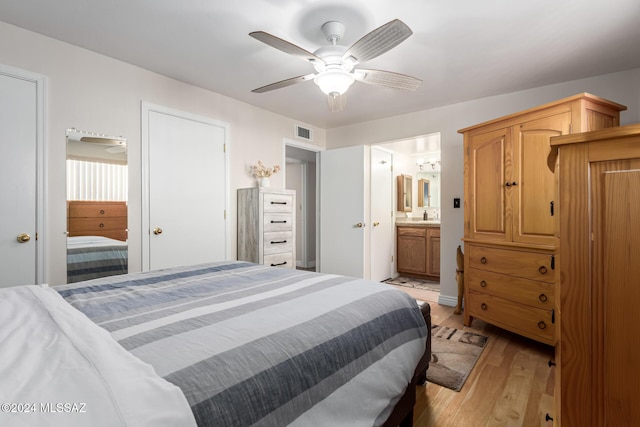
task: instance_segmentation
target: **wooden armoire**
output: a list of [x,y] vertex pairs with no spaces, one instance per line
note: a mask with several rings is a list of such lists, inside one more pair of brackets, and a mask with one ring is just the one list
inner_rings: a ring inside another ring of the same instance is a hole
[[569,427],[640,426],[640,420],[640,309],[640,124],[552,138],[551,145],[558,150],[559,226],[560,283],[557,297],[560,317],[559,340],[556,350],[555,424]]
[[460,130],[464,137],[464,216],[465,220],[464,241],[464,323],[469,326],[475,318],[550,345],[556,345],[557,303],[555,287],[558,276],[556,246],[556,192],[555,163],[549,163],[551,137],[610,127],[619,125],[619,113],[627,107],[584,93]]

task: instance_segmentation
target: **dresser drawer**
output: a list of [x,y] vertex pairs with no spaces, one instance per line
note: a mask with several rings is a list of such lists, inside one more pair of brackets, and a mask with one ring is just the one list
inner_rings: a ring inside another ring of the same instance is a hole
[[69,232],[91,231],[112,230],[126,230],[127,226],[127,217],[106,217],[104,218],[70,218],[68,221]]
[[286,252],[292,252],[294,242],[292,241],[293,233],[292,231],[286,231],[284,232],[272,232],[264,233],[264,243],[263,254],[266,255],[281,253]]
[[293,222],[291,214],[283,213],[264,213],[263,232],[284,231],[293,230]]
[[426,237],[426,227],[416,227],[398,226],[397,228],[397,232],[398,236],[421,237]]
[[464,272],[466,276],[466,283],[469,289],[510,300],[516,302],[543,309],[550,310],[555,307],[554,292],[554,285],[544,282],[503,275],[487,271],[471,268]]
[[270,212],[293,212],[293,195],[289,194],[283,194],[265,193],[263,196],[263,209],[265,213]]
[[288,268],[295,268],[294,263],[292,251],[287,253],[276,254],[270,255],[266,255],[262,258],[264,259],[263,264],[267,266],[279,267]]
[[68,201],[68,217],[89,217],[93,218],[110,217],[127,217],[127,207],[126,202],[90,202]]
[[477,292],[473,290],[469,290],[468,294],[468,301],[465,301],[465,307],[467,307],[471,315],[508,330],[551,345],[554,345],[555,327],[553,320],[554,316],[552,310],[544,310],[524,305],[487,294]]
[[470,245],[469,250],[469,267],[529,279],[554,283],[556,279],[556,272],[552,255],[548,253],[522,251],[480,246]]

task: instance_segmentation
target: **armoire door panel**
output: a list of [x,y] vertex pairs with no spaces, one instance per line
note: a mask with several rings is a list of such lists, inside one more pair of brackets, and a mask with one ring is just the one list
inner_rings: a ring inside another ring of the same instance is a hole
[[510,176],[512,167],[510,141],[507,128],[472,136],[469,148],[469,172],[470,178],[469,185],[473,186],[470,193],[471,223],[469,224],[471,237],[489,240],[504,241],[511,240],[511,230],[507,225],[512,214],[505,190],[506,178]]
[[[637,381],[640,376],[640,365],[636,357],[640,352],[640,331],[637,327],[640,317],[638,313],[638,302],[640,302],[640,287],[636,282],[627,278],[640,278],[640,240],[636,238],[629,239],[628,236],[640,236],[640,170],[605,172],[603,190],[603,229],[602,242],[604,257],[603,281],[604,297],[604,372],[604,417],[606,426],[636,425],[640,420],[640,406],[628,397],[637,394]],[[624,241],[626,245],[619,245]]]
[[512,186],[510,190],[518,193],[517,198],[518,203],[514,203],[514,241],[524,243],[548,244],[552,245],[554,241],[555,223],[550,211],[551,202],[555,202],[555,181],[554,172],[547,167],[547,161],[550,151],[550,138],[570,133],[571,113],[566,112],[551,116],[526,122],[516,127],[517,136],[515,137],[514,156],[518,159],[516,163],[518,170],[514,173],[516,185]]

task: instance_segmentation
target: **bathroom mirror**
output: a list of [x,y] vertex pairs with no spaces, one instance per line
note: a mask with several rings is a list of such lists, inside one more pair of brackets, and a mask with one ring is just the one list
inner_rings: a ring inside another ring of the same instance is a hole
[[127,142],[125,138],[71,129],[66,131],[67,211],[67,282],[71,283],[95,278],[128,273],[128,268],[128,185]]
[[441,208],[440,193],[441,182],[440,179],[441,176],[440,171],[425,172],[427,171],[421,171],[417,173],[418,187],[418,207]]
[[397,207],[398,211],[407,212],[412,211],[412,176],[403,174],[397,177]]

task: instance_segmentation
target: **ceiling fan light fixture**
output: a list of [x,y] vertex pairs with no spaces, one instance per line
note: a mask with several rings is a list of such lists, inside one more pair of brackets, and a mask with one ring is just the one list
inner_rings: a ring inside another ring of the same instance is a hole
[[333,94],[343,95],[349,88],[354,81],[354,78],[352,74],[341,69],[329,68],[317,75],[314,79],[314,83],[327,95],[335,95]]

